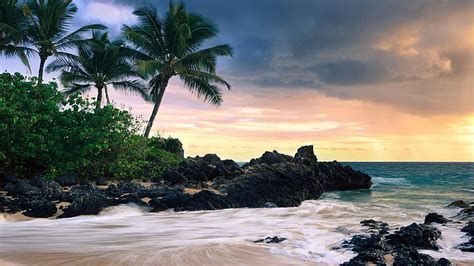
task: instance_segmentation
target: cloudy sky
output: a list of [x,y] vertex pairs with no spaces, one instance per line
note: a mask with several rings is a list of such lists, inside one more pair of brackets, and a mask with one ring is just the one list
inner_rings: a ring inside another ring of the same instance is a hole
[[[212,151],[223,157],[243,161],[259,155],[265,150],[275,149],[292,155],[299,145],[314,144],[319,158],[323,160],[358,161],[474,161],[474,1],[390,1],[238,0],[190,0],[185,2],[189,10],[197,12],[214,20],[220,30],[220,36],[208,44],[229,43],[235,48],[234,58],[221,60],[218,70],[234,87],[224,94],[224,105],[216,108],[197,100],[175,79],[168,89],[154,127],[156,133],[181,138],[188,156]],[[118,35],[122,24],[136,23],[132,10],[146,1],[111,1],[73,0],[80,9],[73,26],[96,22],[106,24],[114,35]],[[152,107],[136,97],[114,93],[113,98],[118,106],[131,107],[133,113],[147,119]],[[17,60],[7,60],[1,58],[0,70],[27,72]],[[161,11],[166,11],[167,1],[153,1]],[[58,74],[52,73],[46,76],[50,79]]]

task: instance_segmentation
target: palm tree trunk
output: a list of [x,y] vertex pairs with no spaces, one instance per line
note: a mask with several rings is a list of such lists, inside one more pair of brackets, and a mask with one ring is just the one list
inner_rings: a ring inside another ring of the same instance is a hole
[[158,95],[156,96],[153,110],[147,125],[144,135],[147,139],[148,138],[152,128],[154,120],[155,120],[157,114],[165,91],[168,83],[169,79],[165,79],[167,80],[164,80],[160,87]]
[[105,93],[107,105],[110,105],[110,99],[108,93],[107,87],[104,88],[105,92]]
[[102,88],[98,88],[98,94],[96,103],[96,107],[97,109],[100,108],[102,100]]
[[40,57],[40,61],[38,77],[38,84],[41,84],[43,80],[44,66],[47,58],[43,57]]

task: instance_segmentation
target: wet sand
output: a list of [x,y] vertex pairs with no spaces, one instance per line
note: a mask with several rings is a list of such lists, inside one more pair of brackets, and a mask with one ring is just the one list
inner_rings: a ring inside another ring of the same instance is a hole
[[271,253],[268,249],[253,246],[239,245],[218,244],[217,245],[175,248],[170,248],[162,250],[120,251],[116,251],[80,253],[61,252],[53,253],[10,253],[1,255],[0,265],[70,265],[74,266],[99,265],[189,265],[300,265],[314,265],[314,263],[303,261],[296,258]]

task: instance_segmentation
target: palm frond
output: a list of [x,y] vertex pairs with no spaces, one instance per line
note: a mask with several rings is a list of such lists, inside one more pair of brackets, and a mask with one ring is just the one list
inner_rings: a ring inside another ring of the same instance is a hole
[[111,83],[114,88],[114,89],[129,93],[142,97],[145,101],[150,102],[152,102],[152,98],[149,93],[149,91],[145,84],[140,80],[124,80],[126,81],[121,81],[113,82]]

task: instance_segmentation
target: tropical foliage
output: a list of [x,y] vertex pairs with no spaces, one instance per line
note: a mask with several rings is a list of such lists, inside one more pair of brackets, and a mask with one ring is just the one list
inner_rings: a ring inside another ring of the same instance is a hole
[[47,66],[47,71],[61,71],[59,78],[63,86],[67,88],[63,93],[67,96],[76,93],[83,93],[95,88],[97,91],[97,108],[101,105],[104,92],[108,104],[110,104],[110,100],[108,92],[109,87],[119,90],[139,95],[146,100],[151,101],[145,85],[141,80],[131,61],[131,52],[121,40],[110,41],[108,37],[108,33],[96,31],[92,33],[92,39],[88,42],[77,47],[77,55],[69,54],[61,54],[51,63]]
[[18,11],[19,9],[17,1],[7,0],[5,11],[6,16],[0,23],[0,32],[6,32],[6,38],[2,46],[3,53],[8,56],[18,56],[29,67],[28,59],[33,56],[39,56],[40,62],[38,76],[38,83],[42,82],[45,63],[50,56],[64,55],[68,49],[87,41],[83,38],[82,34],[92,29],[105,29],[105,26],[98,24],[84,26],[68,34],[70,27],[71,21],[77,12],[77,6],[69,0],[27,0],[23,6],[21,14]]
[[[0,177],[10,174],[29,177],[37,173],[51,178],[68,173],[77,173],[84,177],[137,178],[152,178],[160,175],[165,168],[178,164],[182,157],[182,145],[178,139],[148,138],[169,81],[175,76],[179,77],[187,88],[199,98],[216,105],[222,104],[222,91],[231,87],[216,71],[217,59],[222,56],[232,56],[232,48],[226,44],[203,48],[205,42],[217,36],[218,30],[213,22],[197,14],[187,11],[184,5],[171,2],[165,15],[161,18],[153,6],[140,8],[134,11],[139,20],[136,25],[123,26],[122,39],[110,40],[104,26],[99,24],[87,25],[73,31],[70,30],[71,22],[77,11],[76,5],[69,0],[0,0],[0,55],[19,58],[31,72],[30,59],[37,55],[40,60],[37,78],[26,78],[19,74],[0,73]],[[154,107],[143,137],[139,133],[141,125],[130,113],[110,105],[109,88],[139,95],[146,100],[154,102]],[[58,71],[60,80],[65,90],[60,94],[57,83],[42,84],[45,67],[47,71]],[[83,98],[78,94],[97,89],[97,98],[95,103]],[[107,105],[100,109],[105,95]],[[46,61],[53,56],[53,60],[46,68]]]
[[232,56],[232,48],[227,44],[201,49],[204,42],[216,36],[218,32],[216,25],[202,16],[187,11],[183,3],[177,4],[170,2],[168,11],[164,17],[160,18],[155,7],[151,6],[137,9],[134,13],[139,19],[139,24],[132,26],[123,26],[123,34],[136,50],[137,63],[142,73],[150,78],[149,87],[155,104],[145,132],[145,136],[149,135],[169,81],[174,76],[178,76],[189,90],[200,98],[215,105],[222,104],[222,90],[220,86],[230,89],[230,85],[221,77],[216,74],[216,66],[217,56]]
[[[164,168],[175,165],[181,161],[180,156],[166,150],[166,145],[157,146],[155,139],[148,139],[136,134],[140,124],[126,111],[117,109],[110,105],[96,110],[95,105],[76,94],[66,99],[58,92],[56,83],[38,84],[35,78],[27,79],[19,74],[12,75],[5,73],[0,75],[0,163],[0,176],[11,174],[22,176],[31,176],[35,174],[40,174],[52,178],[62,174],[77,173],[84,177],[91,178],[102,176],[112,178],[151,178],[159,176]],[[160,140],[164,142],[171,142],[168,140]]]

